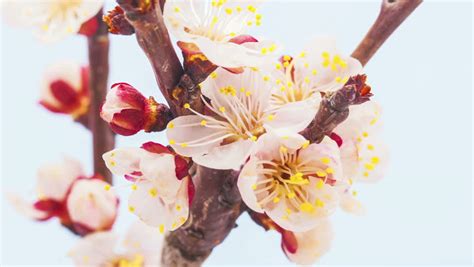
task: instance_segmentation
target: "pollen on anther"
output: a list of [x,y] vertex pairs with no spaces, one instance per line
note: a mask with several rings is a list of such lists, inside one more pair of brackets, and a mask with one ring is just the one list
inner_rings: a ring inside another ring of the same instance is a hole
[[371,158],[371,162],[374,164],[378,164],[380,161],[379,157],[374,156],[374,157]]
[[175,207],[177,211],[180,211],[182,208],[178,203]]
[[324,181],[321,179],[319,179],[316,185],[317,190],[318,189],[322,189],[324,186]]
[[224,113],[226,110],[224,106],[220,106],[222,107],[219,107],[219,111]]
[[157,189],[155,188],[151,188],[148,193],[150,193],[148,194],[152,197],[156,197],[157,195]]
[[364,132],[362,133],[363,137],[368,137],[369,134],[366,132]]
[[281,151],[279,152],[286,153],[288,152],[288,149],[284,146],[280,146],[279,150]]
[[251,138],[250,139],[255,142],[257,139],[257,137],[255,136],[251,136]]
[[135,210],[136,209],[132,206],[130,206],[129,205],[128,210],[133,213]]
[[307,140],[303,143],[302,147],[303,149],[307,148],[310,144],[310,142],[311,141]]
[[179,7],[175,7],[174,10],[174,11],[178,13],[179,11],[180,13],[180,8]]
[[185,148],[189,145],[186,143],[181,143],[180,146],[183,148]]
[[182,106],[186,109],[189,109],[190,108],[190,104],[188,103],[186,103]]
[[273,203],[277,203],[280,202],[280,198],[279,197],[275,197],[273,200]]
[[137,187],[138,188],[136,184],[132,184],[131,187],[131,189],[135,191],[136,189],[137,191]]
[[370,144],[368,146],[367,144],[367,149],[370,150],[374,150],[374,146]]
[[207,125],[207,121],[205,120],[201,120],[200,125],[202,126],[206,126]]
[[169,129],[173,129],[175,125],[173,124],[175,123],[172,122],[168,123],[167,128]]
[[269,81],[270,79],[270,77],[268,76],[264,76],[263,79],[265,82]]
[[264,55],[268,53],[268,49],[264,47],[264,48],[261,49],[261,53]]
[[228,15],[231,15],[233,12],[234,11],[230,8],[226,8],[225,11]]
[[256,190],[257,189],[257,185],[256,184],[252,184],[251,188],[253,189],[251,190]]
[[108,184],[107,183],[104,187],[105,192],[106,191],[109,191],[111,188],[112,187]]
[[329,157],[323,157],[320,159],[323,164],[329,164],[331,161]]
[[365,165],[364,163],[364,167],[368,170],[370,171],[375,169],[375,166],[374,165],[370,163],[366,163]]
[[176,144],[176,141],[174,139],[170,139],[169,142],[170,145],[172,145]]
[[165,229],[164,223],[163,225],[162,223],[159,227],[159,231],[162,235],[164,233]]
[[217,73],[216,72],[212,72],[210,75],[210,77],[214,79],[217,78]]
[[300,205],[300,210],[304,212],[310,213],[314,211],[314,207],[311,203],[305,202]]
[[269,121],[273,121],[275,117],[275,115],[271,114],[270,115],[269,114],[267,118],[268,120]]

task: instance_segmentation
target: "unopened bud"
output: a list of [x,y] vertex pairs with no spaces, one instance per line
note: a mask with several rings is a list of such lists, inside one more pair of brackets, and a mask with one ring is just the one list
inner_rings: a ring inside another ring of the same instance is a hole
[[109,123],[112,130],[118,134],[126,136],[135,134],[141,130],[148,132],[164,130],[167,124],[172,118],[171,111],[165,105],[159,104],[151,97],[147,99],[137,90],[132,86],[126,83],[118,83],[113,85],[106,98],[105,102],[102,107],[101,114],[102,119]]

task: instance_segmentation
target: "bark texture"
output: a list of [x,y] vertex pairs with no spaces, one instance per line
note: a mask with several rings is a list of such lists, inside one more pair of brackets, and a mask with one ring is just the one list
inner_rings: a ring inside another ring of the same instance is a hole
[[107,85],[109,69],[109,43],[107,27],[102,21],[102,10],[96,17],[99,23],[98,29],[96,33],[88,38],[89,63],[90,73],[90,88],[91,100],[88,120],[87,121],[88,128],[91,130],[93,142],[93,152],[94,174],[100,174],[107,182],[112,183],[112,175],[102,159],[102,155],[114,148],[114,135],[107,123],[100,118],[100,109],[107,93]]

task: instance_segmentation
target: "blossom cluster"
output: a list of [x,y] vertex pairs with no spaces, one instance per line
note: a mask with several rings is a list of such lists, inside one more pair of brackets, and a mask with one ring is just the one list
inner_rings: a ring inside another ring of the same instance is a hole
[[[281,55],[281,48],[275,42],[249,35],[249,29],[262,25],[263,16],[260,12],[260,1],[239,1],[221,0],[199,1],[167,0],[163,8],[164,21],[169,32],[174,36],[187,64],[197,58],[211,63],[215,68],[199,86],[204,109],[197,109],[187,102],[181,107],[187,115],[173,117],[169,108],[156,102],[153,97],[147,98],[130,84],[123,82],[112,84],[99,114],[115,133],[126,136],[134,135],[140,131],[151,132],[166,129],[167,145],[151,142],[144,143],[141,147],[118,148],[103,154],[103,160],[110,171],[131,183],[131,193],[128,199],[128,209],[142,221],[134,225],[125,239],[125,253],[115,250],[118,237],[110,231],[117,214],[118,200],[111,186],[99,177],[86,177],[77,161],[67,159],[60,165],[49,165],[40,169],[38,177],[38,200],[31,204],[16,196],[9,197],[15,207],[24,214],[38,220],[47,220],[56,216],[65,227],[84,237],[70,253],[76,265],[110,266],[130,266],[159,265],[158,250],[162,240],[155,234],[178,229],[188,221],[195,192],[191,170],[192,164],[218,170],[234,170],[238,172],[237,188],[253,219],[267,229],[274,229],[281,234],[283,251],[290,260],[298,264],[312,264],[330,249],[333,236],[330,217],[338,208],[357,215],[365,214],[365,210],[354,189],[357,184],[379,181],[385,174],[388,160],[387,149],[381,139],[381,109],[377,103],[366,99],[350,107],[348,117],[321,140],[308,140],[302,133],[312,123],[322,107],[321,102],[345,86],[365,82],[362,65],[357,59],[344,55],[338,50],[334,39],[325,36],[315,39],[296,55]],[[92,35],[97,28],[95,16],[101,11],[102,1],[45,1],[34,5],[17,5],[12,9],[5,5],[4,10],[15,10],[5,16],[12,24],[33,27],[42,40],[54,41],[74,33]],[[89,112],[89,68],[64,62],[48,68],[43,83],[40,104],[52,112],[67,114],[78,120]]]
[[[329,218],[339,206],[349,213],[364,214],[364,209],[353,188],[357,183],[377,181],[384,175],[387,161],[386,148],[379,140],[381,109],[375,102],[370,101],[350,108],[349,117],[319,143],[311,142],[300,134],[314,119],[319,109],[322,98],[349,84],[361,80],[356,76],[362,73],[362,65],[355,59],[341,54],[332,38],[323,37],[315,39],[300,54],[277,56],[276,44],[245,35],[246,28],[260,24],[262,16],[257,11],[258,7],[245,2],[217,1],[187,2],[167,1],[164,8],[164,17],[169,30],[177,37],[184,55],[204,57],[218,67],[200,86],[205,109],[199,112],[186,102],[183,107],[191,114],[177,117],[168,122],[166,132],[170,146],[148,143],[139,148],[119,148],[104,155],[104,159],[111,171],[133,182],[129,203],[129,209],[147,224],[159,228],[161,232],[178,228],[187,220],[192,192],[192,177],[182,175],[192,163],[213,169],[227,170],[232,169],[240,172],[237,184],[243,201],[254,213],[254,218],[262,224],[281,233],[283,248],[289,259],[299,264],[311,264],[329,249],[333,233]],[[106,99],[103,110],[110,110],[108,117],[116,116],[131,106],[125,97],[119,103],[114,86]],[[136,95],[138,91],[127,84],[122,95]],[[112,105],[124,107],[116,110],[104,108]],[[128,124],[141,121],[130,119]],[[141,107],[142,115],[147,112]]]

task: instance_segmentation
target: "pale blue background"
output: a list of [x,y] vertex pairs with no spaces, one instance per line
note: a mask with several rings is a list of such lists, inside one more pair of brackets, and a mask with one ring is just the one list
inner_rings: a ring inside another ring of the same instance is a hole
[[[424,3],[402,26],[372,59],[366,69],[375,97],[384,107],[385,139],[391,147],[391,168],[385,179],[378,184],[358,187],[359,195],[369,210],[366,217],[354,217],[338,212],[333,218],[336,237],[331,251],[321,260],[322,264],[378,265],[382,264],[417,265],[423,264],[468,265],[472,259],[471,139],[472,111],[472,4],[447,1],[443,3]],[[91,169],[90,134],[80,126],[72,123],[68,117],[52,115],[37,104],[41,74],[45,66],[57,60],[68,58],[86,62],[86,47],[84,38],[74,37],[52,46],[41,45],[26,31],[1,26],[1,58],[2,94],[1,109],[2,191],[15,191],[27,196],[32,193],[37,168],[45,162],[56,161],[64,154],[71,155],[83,161],[87,170]],[[287,48],[286,52],[297,52],[313,37],[323,34],[336,36],[342,49],[348,54],[354,49],[378,14],[379,1],[361,2],[320,2],[281,2],[267,4],[263,10],[264,23],[254,34],[281,41]],[[58,222],[34,223],[19,215],[3,201],[2,208],[2,263],[6,265],[33,264],[53,265],[71,263],[65,255],[77,239],[59,226]],[[225,242],[217,248],[207,262],[210,265],[289,264],[280,249],[280,238],[275,232],[265,233],[245,215],[239,219],[239,228],[233,231]],[[145,95],[159,95],[149,64],[133,37],[113,36],[111,42],[111,68],[110,83],[122,81],[128,82],[140,89]],[[163,141],[163,134],[141,134],[130,138],[118,137],[118,146],[137,146],[147,140]],[[122,209],[117,229],[122,231],[134,217]],[[124,197],[128,193],[128,189],[122,186],[119,190]],[[127,184],[119,178],[115,184]]]

